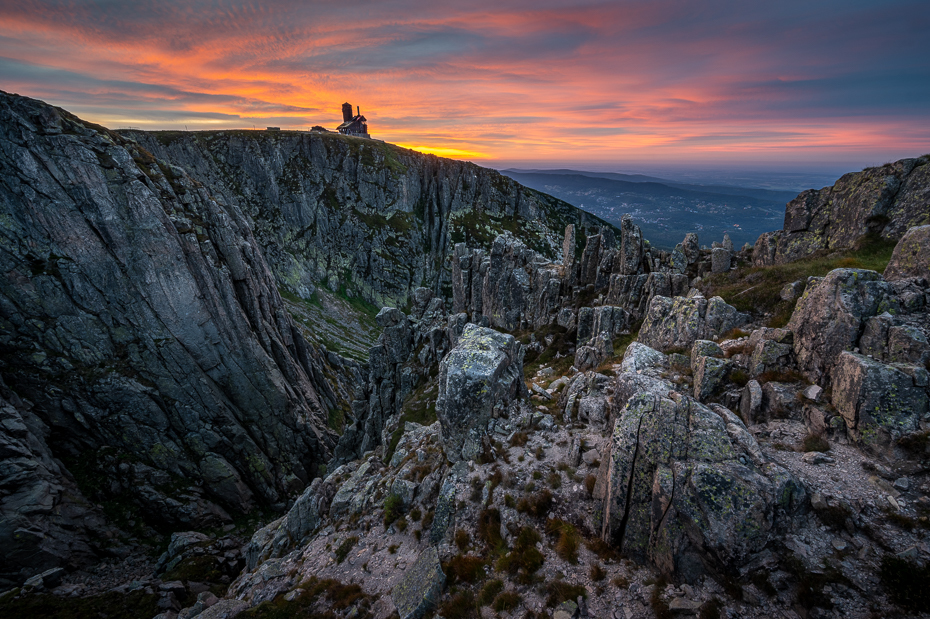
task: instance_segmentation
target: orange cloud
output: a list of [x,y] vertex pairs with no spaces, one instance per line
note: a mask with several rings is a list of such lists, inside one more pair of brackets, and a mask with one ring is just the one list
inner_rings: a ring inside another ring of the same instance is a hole
[[594,3],[579,7],[567,2],[424,3],[402,0],[354,6],[336,2],[284,0],[222,4],[133,2],[109,5],[105,14],[93,3],[34,0],[0,7],[0,78],[4,88],[43,98],[104,124],[173,128],[247,127],[264,123],[296,128],[337,124],[343,100],[361,105],[375,136],[428,152],[484,161],[625,162],[644,160],[769,160],[830,158],[891,158],[930,150],[930,116],[923,103],[930,98],[930,72],[919,60],[923,39],[913,14],[928,14],[925,4],[909,5],[910,19],[881,5],[853,8],[838,0],[779,7],[733,9],[727,3],[688,3],[678,0]]

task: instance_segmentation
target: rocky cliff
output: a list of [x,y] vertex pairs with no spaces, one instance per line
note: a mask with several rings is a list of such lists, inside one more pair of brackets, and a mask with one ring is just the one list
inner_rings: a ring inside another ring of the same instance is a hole
[[854,247],[866,234],[896,241],[910,228],[930,223],[930,164],[930,155],[917,158],[904,159],[878,167],[844,175],[832,186],[817,190],[807,190],[787,204],[783,230],[762,234],[756,242],[753,253],[753,261],[756,266],[782,264],[808,256],[821,250],[829,251]]
[[[32,433],[42,437],[52,456],[42,468],[51,475],[64,466],[73,470],[86,491],[100,490],[94,501],[125,494],[142,504],[149,522],[199,524],[228,520],[227,510],[246,511],[258,504],[283,504],[288,494],[300,490],[330,456],[335,437],[326,427],[327,407],[336,405],[325,359],[306,344],[290,318],[246,216],[179,168],[158,160],[129,140],[37,101],[4,93],[0,95],[0,328],[0,374],[8,387],[31,408]],[[46,530],[43,512],[34,512],[12,529],[3,527],[3,552],[24,543],[17,530]],[[47,492],[34,500],[54,504],[59,499]]]
[[468,163],[426,155],[382,142],[319,132],[222,131],[218,132],[123,132],[157,157],[180,167],[199,181],[217,201],[246,214],[261,248],[280,284],[296,295],[307,298],[315,285],[324,284],[333,290],[361,297],[377,306],[407,306],[416,287],[423,286],[449,297],[453,244],[461,242],[487,249],[500,232],[516,232],[526,244],[553,260],[560,254],[563,230],[570,222],[582,230],[608,224],[560,200],[524,187],[497,172]]

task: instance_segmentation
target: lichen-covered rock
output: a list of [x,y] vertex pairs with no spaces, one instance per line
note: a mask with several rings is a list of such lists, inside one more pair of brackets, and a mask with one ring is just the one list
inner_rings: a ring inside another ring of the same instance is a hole
[[754,349],[750,360],[749,369],[751,375],[757,376],[767,371],[781,369],[785,367],[789,364],[793,351],[792,345],[780,343],[774,340],[764,339],[757,344]]
[[928,411],[928,396],[925,387],[915,385],[915,378],[900,369],[851,352],[842,352],[834,369],[834,378],[832,402],[845,420],[850,436],[862,444],[879,450],[890,446],[892,442],[917,429],[919,420]]
[[510,402],[527,395],[523,377],[523,346],[511,336],[490,329],[468,324],[455,346],[441,362],[438,376],[439,386],[436,408],[442,431],[443,450],[451,461],[472,459],[480,452],[482,438],[491,419],[506,410]]
[[648,274],[630,275],[622,275],[616,274],[611,276],[607,295],[605,300],[605,304],[621,307],[629,314],[631,321],[641,319],[645,314],[652,299],[656,296],[672,297],[684,295],[687,291],[689,282],[687,275],[658,272],[653,272]]
[[797,394],[799,390],[795,384],[770,381],[762,385],[761,418],[766,420],[777,419],[800,419],[800,412],[797,400]]
[[873,316],[896,306],[893,288],[876,272],[857,269],[837,269],[832,271],[820,282],[808,287],[803,296],[798,301],[787,328],[794,333],[794,350],[799,368],[811,382],[823,384],[821,380],[828,380],[842,350],[851,350],[856,346],[864,321]]
[[925,334],[915,327],[907,325],[896,325],[894,316],[886,312],[866,320],[859,344],[862,354],[870,356],[881,361],[893,363],[909,363],[923,365],[930,359],[930,344]]
[[431,546],[425,549],[411,567],[407,569],[401,581],[396,585],[391,593],[391,597],[398,612],[400,619],[419,619],[436,604],[445,582],[445,575],[440,564],[438,553],[435,547]]
[[640,229],[632,222],[632,218],[625,213],[621,218],[620,226],[621,236],[620,250],[614,259],[613,272],[623,275],[634,275],[642,272],[642,264],[644,256],[644,250],[643,237]]
[[696,361],[694,372],[694,398],[702,402],[719,392],[725,385],[733,365],[729,360],[706,356],[699,356]]
[[713,248],[711,255],[712,260],[711,265],[711,273],[724,273],[730,270],[731,262],[731,251],[721,247],[721,248]]
[[915,159],[904,159],[878,167],[844,175],[831,187],[803,192],[786,205],[784,230],[760,236],[754,249],[753,260],[757,266],[785,263],[805,257],[819,250],[834,250],[851,247],[866,234],[876,234],[888,239],[900,239],[909,228],[930,223],[926,205],[930,188],[930,157],[925,156]]
[[610,337],[606,332],[600,332],[586,345],[578,347],[576,351],[574,365],[577,370],[582,372],[599,367],[613,355],[613,350]]
[[749,317],[727,304],[720,297],[714,297],[709,300],[699,296],[670,298],[657,296],[652,299],[637,340],[657,350],[666,351],[673,349],[689,349],[697,339],[711,340],[747,322]]
[[885,279],[891,281],[911,277],[930,278],[930,253],[927,249],[930,245],[930,225],[911,227],[898,242],[895,248],[891,259],[884,272]]
[[[750,435],[745,444],[730,439],[728,424],[739,434],[736,418],[725,418],[687,396],[676,400],[644,394],[631,399],[617,417],[612,438],[605,447],[604,458],[607,462],[603,490],[602,537],[631,558],[655,564],[663,573],[674,574],[692,581],[707,573],[734,573],[788,526],[792,514],[802,507],[804,490],[787,472],[768,463],[765,469],[754,464],[752,458],[761,456],[756,446],[751,455],[745,447],[754,444]],[[782,493],[775,473],[784,476],[795,491]]]
[[699,358],[706,356],[720,358],[724,358],[724,353],[720,345],[715,342],[708,340],[696,340],[691,348],[690,365],[692,371],[696,371],[696,366]]
[[628,346],[624,354],[621,364],[621,371],[626,372],[637,373],[649,369],[658,368],[663,369],[668,367],[668,359],[666,355],[659,351],[639,342],[631,342]]

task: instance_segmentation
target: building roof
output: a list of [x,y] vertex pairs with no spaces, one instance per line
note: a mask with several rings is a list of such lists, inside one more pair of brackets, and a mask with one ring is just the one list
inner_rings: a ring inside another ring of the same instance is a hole
[[367,122],[367,119],[362,115],[356,115],[352,120],[344,122],[337,127],[337,129],[341,129],[350,127],[357,122]]

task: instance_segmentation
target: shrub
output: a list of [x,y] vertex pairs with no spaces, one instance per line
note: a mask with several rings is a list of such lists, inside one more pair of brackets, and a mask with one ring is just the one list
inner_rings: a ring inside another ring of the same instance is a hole
[[698,618],[701,619],[720,619],[721,615],[721,603],[719,599],[715,597],[700,606]]
[[749,376],[747,372],[741,369],[736,369],[730,373],[730,381],[741,387],[745,386],[749,380]]
[[422,512],[419,508],[415,507],[410,512],[410,517],[412,521],[416,522],[420,520],[422,516]]
[[447,601],[440,605],[438,614],[447,619],[472,619],[478,617],[474,595],[471,591],[467,590],[458,591],[451,595]]
[[338,547],[335,552],[337,559],[337,563],[342,563],[350,551],[357,543],[359,538],[356,535],[345,539]]
[[522,513],[526,513],[531,516],[539,518],[548,514],[553,504],[553,495],[548,489],[544,489],[539,492],[532,495],[522,497],[517,504],[517,510]]
[[589,572],[589,576],[593,582],[598,582],[605,580],[606,574],[602,567],[597,563],[593,563],[590,567]]
[[459,550],[464,552],[471,543],[471,537],[466,531],[462,529],[457,529],[454,536],[454,541]]
[[494,579],[487,582],[482,589],[478,597],[477,602],[478,606],[487,606],[491,604],[499,593],[503,591],[504,585],[502,580],[498,579]]
[[664,578],[660,578],[653,587],[650,599],[650,604],[657,619],[672,619],[673,615],[668,603],[660,596],[668,584]]
[[511,591],[500,593],[495,599],[492,606],[495,611],[500,612],[508,612],[514,610],[521,604],[522,600],[521,596],[518,593]]
[[578,549],[580,537],[574,525],[557,518],[547,520],[546,527],[548,534],[557,536],[555,548],[556,553],[564,560],[572,564],[576,564],[578,560]]
[[556,471],[551,471],[547,477],[547,481],[550,487],[554,489],[559,489],[561,486],[561,475]]
[[485,576],[485,561],[478,556],[460,555],[453,556],[443,567],[447,577],[449,585],[453,585],[460,581],[470,583],[476,582]]
[[565,601],[574,601],[580,596],[587,598],[587,591],[584,586],[571,584],[561,580],[557,580],[547,584],[544,588],[543,592],[546,596],[546,605],[549,607],[554,607]]
[[601,559],[607,561],[619,559],[619,555],[616,551],[610,544],[599,538],[596,537],[585,540],[585,544],[587,548]]
[[484,510],[479,514],[478,521],[478,537],[485,545],[487,554],[492,555],[506,553],[506,544],[500,534],[501,522],[499,509],[494,508]]
[[384,506],[384,526],[387,528],[396,520],[400,517],[403,512],[403,501],[401,497],[395,494],[391,494],[385,499]]
[[540,569],[544,562],[544,557],[535,545],[541,541],[539,533],[530,527],[523,527],[517,536],[513,550],[498,560],[497,568],[512,575],[516,575],[518,582],[525,584],[532,582],[533,574]]
[[611,582],[615,586],[620,589],[625,589],[629,587],[630,583],[629,579],[621,576],[617,576],[612,579]]
[[516,433],[511,437],[510,442],[510,446],[518,446],[523,447],[528,441],[528,432],[521,431]]

